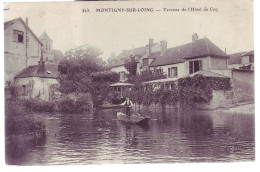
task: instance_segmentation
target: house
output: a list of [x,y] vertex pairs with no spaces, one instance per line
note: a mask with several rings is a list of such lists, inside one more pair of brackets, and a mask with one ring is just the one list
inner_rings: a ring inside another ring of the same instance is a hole
[[14,84],[18,90],[18,94],[20,98],[28,99],[33,98],[38,98],[47,101],[50,99],[51,89],[52,86],[58,84],[58,78],[59,74],[58,70],[58,66],[54,64],[45,64],[42,57],[38,65],[29,66],[16,75],[14,80]]
[[151,62],[151,59],[152,61],[156,52],[157,54],[160,50],[160,45],[159,43],[155,43],[154,44],[153,39],[149,39],[148,45],[140,47],[131,49],[129,50],[123,50],[117,57],[113,52],[111,55],[108,59],[108,67],[110,67],[111,71],[118,72],[120,75],[120,81],[126,81],[127,79],[126,75],[128,72],[126,68],[125,67],[125,62],[133,59],[136,61],[137,65],[137,73],[138,73],[144,69],[142,68],[145,68],[147,62]]
[[164,41],[161,42],[161,53],[155,57],[153,61],[149,65],[150,70],[157,70],[163,73],[167,74],[167,78],[178,78],[187,76],[201,70],[207,71],[211,71],[217,73],[221,72],[223,70],[227,70],[227,60],[229,59],[228,55],[224,52],[207,38],[199,39],[198,38],[197,34],[193,34],[191,43],[186,44],[171,48],[167,48],[167,43]]
[[230,56],[230,58],[228,64],[228,68],[233,69],[241,69],[254,70],[254,50],[251,50],[251,51],[236,53],[228,55]]
[[239,69],[239,68],[241,64],[241,55],[247,52],[238,52],[240,53],[235,53],[227,55],[231,58],[228,60],[228,68],[231,69]]
[[239,68],[244,69],[254,70],[254,50],[250,50],[252,51],[249,51],[241,55],[241,62],[242,66]]
[[5,80],[8,81],[8,80],[13,81],[15,75],[20,71],[25,68],[26,68],[31,65],[37,65],[41,55],[41,42],[28,25],[28,18],[26,18],[26,22],[24,22],[22,18],[17,18],[12,20],[11,20],[4,23],[4,47],[5,69]]
[[[125,50],[118,56],[114,58],[109,58],[109,63],[111,70],[117,72],[122,73],[126,73],[126,69],[124,67],[124,62],[132,56],[136,57],[137,65],[137,70],[138,72],[146,70],[158,71],[167,75],[167,78],[178,78],[187,76],[201,70],[207,71],[211,71],[223,75],[229,76],[230,72],[227,67],[229,56],[217,46],[207,38],[199,39],[198,40],[198,36],[195,32],[192,36],[192,42],[182,45],[176,47],[168,48],[167,45],[167,41],[163,40],[158,43],[153,43],[153,39],[149,39],[149,44],[144,47],[136,48],[138,49]],[[123,77],[119,79],[125,79]]]

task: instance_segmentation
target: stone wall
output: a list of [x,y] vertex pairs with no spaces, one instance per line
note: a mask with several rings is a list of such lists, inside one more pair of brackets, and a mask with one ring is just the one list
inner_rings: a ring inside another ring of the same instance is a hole
[[245,70],[233,69],[232,72],[231,85],[233,89],[236,102],[254,101],[254,71],[250,70]]
[[219,108],[228,107],[233,103],[234,103],[234,95],[232,90],[225,91],[223,90],[213,90],[212,93],[213,96],[211,100],[207,103],[198,103],[196,106],[197,109],[210,110]]

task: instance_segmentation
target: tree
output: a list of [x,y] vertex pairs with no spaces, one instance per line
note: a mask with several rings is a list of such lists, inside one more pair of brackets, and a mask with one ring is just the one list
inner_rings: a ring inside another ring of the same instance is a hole
[[126,60],[125,63],[125,65],[124,65],[127,70],[128,70],[130,78],[132,76],[136,76],[137,67],[137,63],[135,59],[135,57],[136,56],[132,55],[130,56],[130,60]]
[[68,52],[65,53],[65,58],[59,63],[58,70],[60,73],[60,90],[62,93],[83,92],[89,92],[91,88],[91,79],[92,81],[91,74],[93,73],[106,70],[105,63],[98,57],[102,54],[101,50],[95,47],[87,45],[66,51]]

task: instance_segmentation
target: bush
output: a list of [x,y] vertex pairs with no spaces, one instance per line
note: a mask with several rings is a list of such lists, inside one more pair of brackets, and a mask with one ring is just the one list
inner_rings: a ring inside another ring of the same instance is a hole
[[37,118],[32,115],[29,111],[24,108],[23,102],[19,101],[14,101],[6,100],[5,103],[5,118],[6,124],[5,122],[6,130],[6,136],[12,135],[27,134],[40,130],[45,130],[45,124]]
[[89,111],[93,109],[93,104],[92,99],[90,94],[86,94],[81,96],[76,100],[75,104],[76,110],[80,112]]
[[30,99],[28,100],[22,100],[23,104],[27,110],[38,112],[54,112],[54,108],[55,104],[54,103],[41,100],[35,99]]
[[64,98],[66,99],[61,100],[58,105],[58,110],[65,113],[72,113],[76,111],[75,101],[73,99],[69,98]]

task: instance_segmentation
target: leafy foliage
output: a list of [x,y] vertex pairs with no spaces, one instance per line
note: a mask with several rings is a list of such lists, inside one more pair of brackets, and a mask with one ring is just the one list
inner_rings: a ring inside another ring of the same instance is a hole
[[100,72],[92,73],[91,78],[92,78],[92,82],[107,82],[111,83],[114,82],[118,82],[119,80],[119,74],[115,72],[109,71],[104,71]]
[[91,111],[93,108],[93,104],[91,95],[88,93],[86,94],[81,96],[76,100],[75,104],[77,111],[82,112],[87,111]]
[[130,59],[130,60],[125,61],[125,66],[124,64],[125,67],[128,71],[130,76],[136,76],[137,68],[137,63],[135,59],[135,56],[131,56]]
[[30,111],[39,112],[54,112],[54,108],[55,104],[49,101],[47,102],[42,100],[36,99],[29,99],[27,100],[23,100],[22,102],[25,108]]
[[101,54],[102,52],[98,49],[95,47],[89,46],[86,46],[75,49],[72,49],[65,53],[65,58],[59,63],[58,70],[60,73],[60,90],[62,93],[83,92],[89,92],[91,87],[91,74],[97,72],[106,70],[106,67],[104,66],[105,62],[104,62],[99,58],[98,58]]
[[75,101],[73,99],[69,98],[64,98],[66,99],[61,100],[58,105],[58,108],[60,112],[67,113],[71,113],[75,112],[76,107],[75,106]]
[[96,106],[103,104],[103,102],[107,102],[106,101],[110,102],[112,98],[110,92],[110,83],[106,82],[92,82],[91,93],[94,106],[94,107],[98,107]]
[[6,99],[5,104],[5,111],[6,131],[6,136],[12,135],[27,134],[40,130],[45,130],[45,126],[44,122],[32,115],[29,111],[25,109],[23,104],[21,101],[10,99]]
[[[149,106],[152,102],[156,104],[159,103],[163,106],[167,105],[175,105],[179,102],[182,109],[189,109],[195,107],[196,103],[203,102],[209,102],[212,97],[212,90],[226,90],[230,89],[230,78],[225,78],[205,77],[201,75],[196,75],[192,77],[181,78],[176,81],[172,81],[163,83],[156,83],[153,87],[152,84],[143,84],[142,80],[136,79],[133,87],[131,91],[126,94],[136,103],[145,105]],[[155,90],[155,85],[157,86]],[[168,86],[171,85],[171,87]]]

